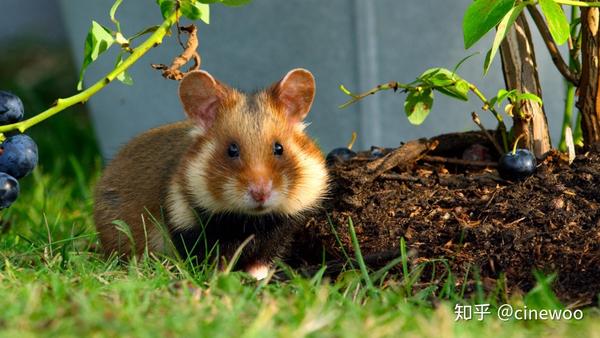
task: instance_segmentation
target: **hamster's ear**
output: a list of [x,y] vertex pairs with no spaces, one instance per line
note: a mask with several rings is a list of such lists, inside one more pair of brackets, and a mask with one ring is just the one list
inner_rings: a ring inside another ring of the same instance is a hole
[[211,127],[215,120],[218,107],[225,94],[225,88],[216,81],[208,72],[202,70],[198,70],[187,73],[181,81],[179,87],[179,96],[186,114],[202,131],[206,131]]
[[287,115],[288,119],[291,123],[297,123],[303,121],[309,112],[315,96],[315,80],[311,72],[305,69],[298,68],[292,70],[285,75],[282,80],[275,84],[272,88],[272,94],[274,99],[280,103]]

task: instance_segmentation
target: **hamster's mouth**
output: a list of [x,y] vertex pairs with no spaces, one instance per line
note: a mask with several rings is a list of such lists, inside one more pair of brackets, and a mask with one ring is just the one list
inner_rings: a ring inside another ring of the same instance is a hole
[[263,215],[272,212],[273,209],[271,207],[261,204],[262,205],[257,205],[247,209],[246,213],[257,215]]

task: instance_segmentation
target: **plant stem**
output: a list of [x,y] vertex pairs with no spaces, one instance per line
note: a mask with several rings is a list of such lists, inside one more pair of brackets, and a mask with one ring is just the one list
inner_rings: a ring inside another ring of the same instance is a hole
[[579,74],[574,73],[572,68],[567,65],[564,60],[551,34],[547,24],[536,6],[530,5],[527,8],[548,50],[552,60],[558,70],[564,78],[575,85],[579,85]]
[[573,133],[574,144],[579,147],[583,147],[584,145],[584,141],[582,127],[582,115],[581,111],[578,111],[578,112],[575,125],[575,129]]
[[498,152],[499,154],[503,154],[504,152],[500,146],[497,141],[488,131],[482,124],[478,115],[476,112],[472,112],[472,117],[473,121],[481,130],[492,143]]
[[125,71],[147,52],[154,47],[162,43],[164,36],[168,33],[171,26],[176,22],[177,15],[175,11],[169,16],[163,22],[149,38],[133,50],[132,54],[119,65],[100,80],[85,90],[77,94],[67,98],[61,98],[57,99],[54,105],[48,109],[26,120],[16,123],[0,126],[0,133],[6,132],[14,130],[18,130],[22,133],[31,127],[49,118],[63,110],[78,103],[85,103],[89,98],[102,89],[119,75]]
[[[575,98],[576,88],[574,84],[568,81],[566,81],[567,86],[565,103],[561,134],[560,142],[558,147],[561,152],[567,152],[566,135],[566,131],[569,126],[573,131],[572,124],[572,118]],[[571,32],[571,40],[575,39],[572,50],[569,53],[569,68],[573,70],[576,68],[576,59],[575,61],[576,53],[571,52],[576,49],[577,37],[577,33],[575,27]],[[571,13],[570,22],[573,23],[578,17],[578,8],[572,8]]]
[[572,83],[568,82],[567,85],[565,104],[563,119],[561,132],[561,136],[559,146],[559,151],[563,152],[567,151],[567,147],[566,143],[565,138],[566,129],[571,127],[571,123],[573,114],[573,110],[575,98],[576,87]]
[[[346,89],[342,84],[340,88],[346,95],[351,96],[350,100],[339,106],[340,109],[342,109],[380,91],[393,89],[395,91],[402,88],[404,91],[419,90],[419,86],[415,86],[410,84],[404,84],[393,81],[387,83],[381,84],[364,93],[355,94]],[[464,81],[468,83],[470,89],[484,104],[483,110],[489,110],[494,116],[498,122],[498,130],[499,128],[503,140],[504,152],[508,151],[507,131],[503,119],[502,115],[497,112],[493,106],[478,88],[474,84]],[[432,86],[431,89],[435,89],[437,88]]]
[[504,151],[507,152],[509,148],[508,149],[507,131],[505,123],[504,123],[502,115],[497,112],[493,106],[479,89],[473,84],[469,82],[469,89],[484,103],[483,110],[489,110],[494,116],[498,122],[498,128],[500,131],[503,143]]
[[520,139],[527,135],[524,133],[520,135],[515,139],[515,140],[513,144],[512,153],[514,155],[516,154],[516,150]]
[[347,144],[347,148],[350,150],[351,150],[357,138],[357,133],[353,131],[352,134],[350,142]]
[[338,107],[338,108],[343,109],[349,106],[366,97],[374,94],[380,91],[393,89],[395,91],[400,88],[405,89],[413,88],[409,85],[403,84],[396,82],[392,81],[392,82],[381,84],[374,88],[366,92],[359,94],[353,94],[344,87],[340,85],[340,89],[347,95],[353,97],[348,101]]

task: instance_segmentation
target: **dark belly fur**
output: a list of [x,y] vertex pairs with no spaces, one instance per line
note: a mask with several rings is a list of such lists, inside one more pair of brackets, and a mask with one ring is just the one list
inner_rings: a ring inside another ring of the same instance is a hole
[[270,214],[258,216],[252,216],[240,214],[211,214],[199,208],[196,212],[199,218],[198,224],[188,230],[182,231],[176,230],[171,232],[171,237],[176,249],[183,258],[192,257],[197,259],[199,264],[206,258],[212,259],[218,256],[225,258],[229,263],[237,249],[248,237],[254,235],[253,239],[245,246],[237,263],[237,267],[244,267],[250,264],[258,263],[270,263],[279,258],[283,258],[286,254],[294,234],[302,223],[297,220],[283,216]]

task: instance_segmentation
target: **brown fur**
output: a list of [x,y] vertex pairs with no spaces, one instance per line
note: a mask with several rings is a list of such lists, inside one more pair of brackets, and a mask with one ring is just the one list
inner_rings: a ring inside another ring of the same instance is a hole
[[180,159],[190,147],[194,140],[190,135],[193,126],[186,121],[153,129],[136,137],[121,150],[104,172],[96,188],[94,220],[100,236],[100,240],[104,251],[108,254],[115,252],[125,255],[131,254],[131,244],[125,234],[117,230],[112,221],[121,220],[130,226],[132,235],[135,240],[135,255],[143,253],[146,245],[150,251],[162,251],[160,241],[155,240],[163,237],[161,231],[152,220],[152,216],[161,222],[165,204],[166,192]]
[[[282,254],[295,226],[294,220],[317,207],[327,190],[327,175],[322,154],[312,140],[304,133],[302,121],[309,109],[314,92],[306,89],[312,82],[302,81],[307,71],[287,73],[295,81],[282,93],[278,85],[253,95],[247,95],[225,86],[200,73],[199,80],[189,85],[192,89],[216,86],[196,97],[194,91],[180,90],[184,107],[197,110],[195,114],[187,111],[191,120],[153,129],[137,137],[123,148],[107,168],[96,189],[95,220],[103,248],[107,254],[117,251],[120,255],[141,254],[146,249],[152,252],[165,251],[163,233],[152,217],[166,224],[169,236],[187,243],[199,235],[198,218],[205,220],[214,216],[206,231],[209,243],[220,243],[224,256],[229,256],[248,235],[255,235],[255,240],[246,248],[247,255],[241,259],[249,266],[256,266],[255,262],[265,263]],[[272,182],[273,196],[263,209],[252,209],[248,200],[248,185],[268,180]],[[133,252],[126,235],[119,231],[113,223],[115,219],[129,224],[135,243]],[[231,143],[239,144],[240,158],[229,158],[226,151]],[[273,156],[273,145],[276,141],[284,147],[283,155]],[[211,113],[210,105],[216,94],[219,98],[215,114]]]

